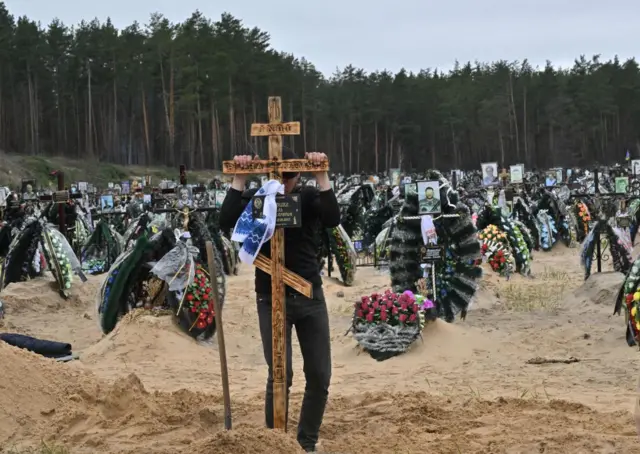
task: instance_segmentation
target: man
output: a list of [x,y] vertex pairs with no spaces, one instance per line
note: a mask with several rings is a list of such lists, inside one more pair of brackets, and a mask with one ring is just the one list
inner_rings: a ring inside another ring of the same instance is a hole
[[428,186],[424,192],[425,198],[419,201],[419,214],[438,213],[441,211],[440,204],[440,199],[435,196],[435,192],[432,187]]
[[[287,409],[289,391],[293,380],[291,337],[292,327],[295,326],[303,358],[306,384],[298,427],[297,440],[306,452],[314,452],[327,401],[331,372],[330,332],[327,307],[324,297],[317,256],[316,235],[318,224],[325,228],[337,227],[340,223],[340,209],[326,171],[313,174],[319,188],[298,185],[300,174],[284,172],[283,179],[285,193],[300,193],[302,226],[284,230],[285,258],[285,267],[313,283],[313,299],[308,299],[286,286],[287,360]],[[255,279],[258,318],[265,359],[268,366],[265,405],[265,419],[268,428],[273,428],[272,332],[271,313],[271,276],[256,268]],[[232,229],[256,190],[250,189],[244,192],[246,180],[245,175],[236,175],[220,209],[219,221],[221,229]],[[252,156],[234,156],[234,162],[242,168],[250,164]],[[324,153],[308,153],[305,158],[317,163],[327,160]],[[259,251],[270,258],[271,246],[268,240]],[[296,159],[295,154],[286,148],[283,152],[283,159]]]
[[488,165],[484,167],[484,173],[485,175],[483,179],[483,185],[486,186],[492,185],[497,183],[497,179],[493,166],[489,165]]

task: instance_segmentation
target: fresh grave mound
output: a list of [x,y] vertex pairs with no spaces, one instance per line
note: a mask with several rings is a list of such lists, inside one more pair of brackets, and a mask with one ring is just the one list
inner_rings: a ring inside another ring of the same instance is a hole
[[615,304],[616,297],[624,281],[625,277],[622,273],[616,272],[602,272],[591,274],[589,277],[574,293],[575,297],[580,301],[588,301],[600,305],[610,306],[612,311]]
[[[74,454],[91,453],[206,453],[211,454],[237,452],[276,452],[291,453],[300,451],[292,436],[240,425],[232,434],[221,433],[223,422],[222,397],[183,390],[172,393],[151,393],[146,390],[136,375],[132,374],[109,385],[102,382],[91,373],[46,359],[28,352],[0,343],[0,363],[3,367],[0,388],[0,448],[20,448],[38,445],[42,440],[51,441],[66,447]],[[240,413],[247,410],[238,404],[236,408]],[[230,449],[230,443],[237,444],[239,450]],[[259,412],[262,405],[256,405],[255,411]]]
[[181,331],[169,313],[156,313],[141,309],[137,309],[123,316],[112,332],[84,351],[81,357],[82,362],[90,367],[100,377],[112,379],[134,372],[151,389],[174,390],[193,387],[198,390],[202,384],[202,373],[211,377],[211,386],[208,391],[220,392],[220,373],[217,349],[213,348],[213,343],[198,342]]
[[[382,388],[374,392],[342,397],[331,397],[321,431],[321,451],[339,453],[373,452],[382,454],[401,453],[467,454],[514,453],[576,454],[589,453],[623,453],[637,451],[638,439],[631,414],[625,411],[601,413],[578,403],[556,400],[521,399],[510,397],[500,397],[490,400],[468,395],[434,396],[421,391],[390,392]],[[367,451],[366,446],[376,446]]]
[[70,291],[70,297],[66,300],[61,297],[57,289],[57,284],[52,275],[48,275],[23,282],[11,283],[3,290],[0,298],[6,305],[6,314],[7,318],[13,315],[23,314],[31,312],[39,312],[63,309],[71,307],[85,308],[87,301],[92,301],[99,284],[99,280],[94,278],[82,283],[79,278],[74,279],[74,284]]

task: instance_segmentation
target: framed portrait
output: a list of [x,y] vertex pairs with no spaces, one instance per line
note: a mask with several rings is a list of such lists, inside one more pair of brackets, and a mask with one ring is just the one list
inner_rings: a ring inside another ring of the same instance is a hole
[[215,193],[215,206],[216,208],[220,208],[226,196],[226,191],[222,190],[216,190]]
[[564,181],[563,174],[563,168],[557,168],[555,169],[556,175],[556,180],[558,183],[558,184]]
[[249,184],[249,189],[257,189],[258,187],[258,183],[255,181],[251,181]]
[[122,193],[123,194],[130,194],[131,190],[129,181],[124,181],[121,183]]
[[150,194],[143,194],[143,203],[146,204],[151,204],[152,202],[152,195]]
[[415,183],[405,183],[404,186],[404,193],[405,197],[406,197],[412,194],[416,194],[417,192],[417,187]]
[[516,184],[522,184],[523,182],[524,170],[524,165],[522,164],[518,164],[514,165],[510,165],[510,182]]
[[635,176],[636,176],[640,175],[640,159],[635,159],[637,160],[632,160],[631,163],[632,174]]
[[545,180],[545,186],[548,187],[552,187],[557,185],[558,183],[557,178],[557,174],[556,169],[551,169],[551,170],[547,172]]
[[441,205],[439,185],[439,181],[419,181],[416,183],[418,195],[419,213],[420,215],[427,214],[440,214],[442,210]]
[[405,183],[403,184],[408,184],[412,183],[412,179],[411,176],[405,176],[403,182]]
[[391,184],[395,186],[401,185],[400,184],[400,178],[401,174],[400,169],[390,169],[390,176]]
[[626,194],[628,191],[629,182],[629,178],[624,176],[620,176],[622,177],[616,177],[615,180],[615,192],[618,194]]
[[361,184],[361,180],[360,176],[355,175],[351,177],[351,183],[355,185],[357,185]]
[[104,210],[109,210],[114,208],[114,198],[112,194],[104,194],[106,195],[102,195],[100,199],[101,203],[101,209]]
[[482,185],[486,187],[491,186],[497,185],[499,181],[498,180],[498,167],[496,162],[490,163],[481,163],[482,177]]

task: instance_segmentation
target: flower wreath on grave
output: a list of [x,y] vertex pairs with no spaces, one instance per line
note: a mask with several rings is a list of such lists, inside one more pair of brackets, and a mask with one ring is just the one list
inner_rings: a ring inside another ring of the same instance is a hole
[[615,271],[625,274],[632,268],[633,259],[632,254],[632,246],[630,236],[621,229],[613,226],[607,220],[597,220],[582,244],[581,255],[581,263],[585,271],[585,280],[590,276],[596,250],[597,242],[605,240],[613,263],[613,267]]
[[578,240],[582,241],[585,239],[589,232],[592,219],[590,212],[587,206],[583,201],[577,200],[574,205],[573,208],[577,216],[576,217],[578,224]]
[[624,281],[617,295],[614,313],[619,315],[623,307],[625,311],[626,331],[626,339],[629,346],[635,346],[640,344],[640,259],[636,259],[626,276]]
[[122,251],[123,248],[119,236],[115,236],[115,231],[111,229],[106,219],[100,219],[93,232],[82,249],[80,256],[81,258],[83,271],[93,275],[101,274],[109,270]]
[[539,224],[540,234],[540,246],[543,251],[550,251],[557,240],[557,233],[558,233],[555,222],[546,210],[541,210],[537,212],[536,218]]
[[507,250],[514,256],[516,267],[516,271],[524,275],[528,275],[531,270],[531,254],[526,240],[518,225],[512,220],[503,215],[499,209],[486,205],[478,216],[477,225],[478,229],[484,229],[491,225],[495,226],[496,230],[504,233],[507,240]]
[[362,296],[360,300],[355,303],[352,325],[347,334],[351,332],[360,347],[378,361],[382,361],[406,352],[410,346],[420,335],[422,329],[428,320],[433,320],[437,317],[434,303],[420,295],[415,295],[409,290],[399,294],[388,289],[381,293],[376,292],[367,296]]
[[[517,201],[515,201],[512,213],[511,218],[519,227],[524,236],[529,248],[530,253],[534,250],[539,250],[540,240],[541,235],[540,228],[540,224],[532,212],[527,201],[525,200],[526,196],[524,197],[519,197]],[[523,230],[522,225],[527,228]]]
[[17,234],[13,241],[5,261],[2,278],[5,286],[13,282],[25,281],[43,274],[44,270],[48,268],[56,280],[59,290],[64,297],[68,296],[67,292],[72,286],[73,271],[79,269],[80,265],[71,247],[64,236],[57,230],[51,227],[42,220],[30,218],[27,222],[27,226]]
[[332,253],[335,257],[344,285],[349,286],[353,285],[356,270],[357,256],[353,245],[349,237],[343,227],[340,225],[330,230],[329,239]]
[[[480,246],[469,208],[459,200],[458,193],[452,189],[448,181],[440,172],[432,170],[425,173],[425,180],[439,182],[442,216],[436,216],[433,220],[438,246],[444,248],[444,258],[434,264],[436,282],[434,295],[429,295],[434,302],[439,317],[451,323],[458,312],[464,318],[471,300],[477,289],[477,281],[482,275],[482,268],[475,262],[481,257]],[[409,192],[398,215],[391,220],[389,247],[389,266],[392,288],[396,292],[410,290],[416,292],[416,283],[425,275],[425,270],[421,263],[420,250],[424,243],[421,230],[421,216],[419,215],[418,194]]]
[[[199,249],[191,244],[189,237],[190,232],[173,231],[167,228],[151,236],[146,232],[136,240],[134,247],[122,254],[110,269],[98,294],[97,303],[101,329],[106,334],[113,330],[121,317],[133,309],[142,308],[171,313],[182,330],[191,337],[209,339],[215,332],[215,320],[212,307],[207,300],[207,296],[211,291],[210,279],[199,257]],[[218,272],[218,288],[220,303],[224,302],[224,276],[220,257],[214,247]]]

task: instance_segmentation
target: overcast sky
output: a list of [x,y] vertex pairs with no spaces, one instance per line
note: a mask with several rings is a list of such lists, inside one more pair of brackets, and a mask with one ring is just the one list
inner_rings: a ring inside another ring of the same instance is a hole
[[16,16],[25,15],[46,25],[56,16],[68,24],[76,24],[82,20],[110,18],[121,29],[136,20],[145,25],[151,12],[161,12],[173,22],[182,21],[197,9],[211,19],[217,19],[225,11],[242,20],[246,26],[255,26],[270,33],[273,47],[308,59],[327,75],[349,64],[371,71],[385,69],[396,71],[403,67],[414,72],[424,68],[450,69],[456,61],[528,60],[534,65],[544,66],[546,60],[551,60],[555,66],[571,66],[575,58],[584,53],[588,57],[598,53],[606,60],[617,54],[622,59],[640,55],[640,40],[637,29],[640,16],[640,0],[367,0],[297,0],[106,0],[4,0],[10,12]]

